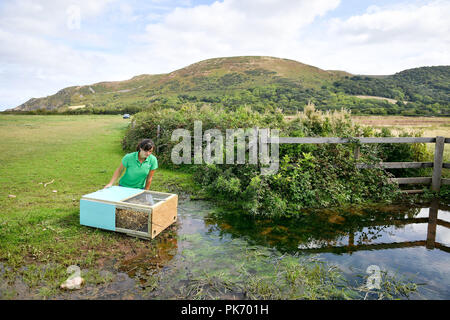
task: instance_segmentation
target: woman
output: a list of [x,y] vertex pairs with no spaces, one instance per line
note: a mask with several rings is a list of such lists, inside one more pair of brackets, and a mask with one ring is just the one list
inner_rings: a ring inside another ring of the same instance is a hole
[[111,187],[120,176],[124,168],[126,169],[125,173],[119,181],[119,186],[149,190],[152,180],[153,175],[158,166],[157,158],[151,153],[154,151],[155,145],[151,139],[143,139],[137,146],[137,151],[135,152],[129,153],[124,156],[120,165],[115,171],[111,180],[105,187],[106,188]]

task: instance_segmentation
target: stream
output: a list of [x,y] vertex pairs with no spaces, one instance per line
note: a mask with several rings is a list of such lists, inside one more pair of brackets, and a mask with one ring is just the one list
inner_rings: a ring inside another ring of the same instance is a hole
[[[206,201],[180,200],[178,208],[178,219],[173,228],[175,236],[157,242],[156,256],[143,254],[126,261],[112,261],[101,272],[110,274],[112,281],[99,285],[86,285],[81,290],[60,293],[55,299],[257,299],[264,298],[275,299],[316,298],[303,289],[301,294],[286,285],[302,272],[301,263],[319,264],[329,273],[339,273],[351,288],[363,288],[368,280],[370,266],[396,281],[411,281],[419,286],[407,299],[450,299],[450,208],[436,203],[429,206],[405,206],[393,205],[347,210],[341,209],[309,210],[292,219],[258,219],[225,211]],[[363,292],[357,298],[372,298]]]

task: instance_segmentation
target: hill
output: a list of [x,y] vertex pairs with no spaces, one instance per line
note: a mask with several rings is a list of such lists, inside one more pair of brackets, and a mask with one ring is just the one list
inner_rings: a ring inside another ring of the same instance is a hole
[[37,99],[33,98],[12,110],[28,111],[39,109],[53,110],[74,105],[84,105],[94,107],[100,107],[118,103],[123,105],[149,101],[156,96],[176,94],[188,94],[192,93],[203,94],[210,92],[234,91],[240,89],[271,84],[288,84],[300,86],[307,88],[317,88],[325,82],[331,82],[343,76],[336,71],[327,71],[291,60],[268,57],[234,57],[230,58],[216,58],[199,62],[167,74],[153,75],[140,75],[125,81],[105,82],[90,85],[69,87],[59,91],[55,94],[47,97]]
[[393,75],[385,76],[361,76],[345,77],[334,83],[334,86],[338,88],[347,94],[356,95],[380,96],[397,100],[399,105],[407,101],[412,104],[408,108],[423,113],[427,111],[431,113],[450,115],[449,109],[450,99],[450,66],[434,66],[432,67],[423,67],[405,70]]
[[[279,108],[291,113],[302,109],[309,101],[314,102],[319,109],[332,109],[349,108],[356,113],[364,113],[377,114],[415,112],[420,108],[429,113],[446,114],[449,104],[449,67],[437,67],[410,69],[391,76],[359,76],[336,70],[324,70],[292,60],[271,57],[247,56],[217,58],[201,61],[167,74],[150,75],[143,74],[124,81],[106,82],[65,88],[50,96],[30,100],[12,110],[16,111],[86,113],[118,113],[123,112],[134,113],[154,105],[177,108],[186,103],[212,104],[233,109],[240,105],[248,104],[259,110]],[[372,100],[360,99],[355,95],[369,95],[385,97],[401,101],[408,100],[420,105],[397,103],[398,108],[383,100]],[[421,104],[430,105],[438,103],[428,109]]]

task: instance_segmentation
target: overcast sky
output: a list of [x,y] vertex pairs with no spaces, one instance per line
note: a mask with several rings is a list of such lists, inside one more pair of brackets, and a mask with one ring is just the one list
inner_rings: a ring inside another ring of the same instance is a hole
[[252,55],[270,56],[291,59],[325,69],[342,70],[356,74],[390,74],[414,67],[450,64],[450,0],[418,0],[414,1],[390,0],[225,0],[216,1],[202,0],[126,0],[0,0],[0,110],[14,107],[33,97],[41,97],[53,94],[64,87],[89,84],[103,81],[124,80],[140,74],[167,73],[207,58]]

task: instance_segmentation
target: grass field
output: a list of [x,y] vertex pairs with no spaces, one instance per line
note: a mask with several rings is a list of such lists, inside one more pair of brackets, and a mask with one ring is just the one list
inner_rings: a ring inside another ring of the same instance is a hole
[[[450,118],[446,117],[415,117],[393,116],[352,116],[352,119],[359,124],[370,126],[380,129],[384,127],[392,130],[392,132],[397,134],[402,131],[413,132],[421,131],[423,137],[431,137],[442,136],[450,138]],[[450,163],[450,144],[445,144],[444,151],[444,162]],[[434,155],[435,143],[428,143],[426,145],[429,152]],[[443,177],[450,178],[450,169],[443,169]],[[431,157],[428,161],[434,161]]]
[[[129,121],[116,116],[41,116],[0,115],[0,259],[10,270],[6,274],[12,282],[16,276],[22,277],[27,285],[37,288],[39,283],[45,284],[39,290],[50,296],[67,277],[66,268],[70,265],[76,265],[82,268],[92,268],[113,257],[123,257],[132,252],[152,249],[152,241],[140,241],[117,233],[105,232],[79,225],[79,201],[82,195],[101,189],[110,179],[125,153],[121,150],[121,140]],[[151,189],[159,191],[174,192],[181,190],[196,191],[189,174],[158,169],[154,176]]]
[[446,117],[415,117],[393,116],[352,116],[352,119],[356,122],[365,125],[369,125],[378,128],[386,127],[393,129],[416,130],[421,130],[424,132],[424,136],[431,137],[439,135],[450,137],[450,118]]

